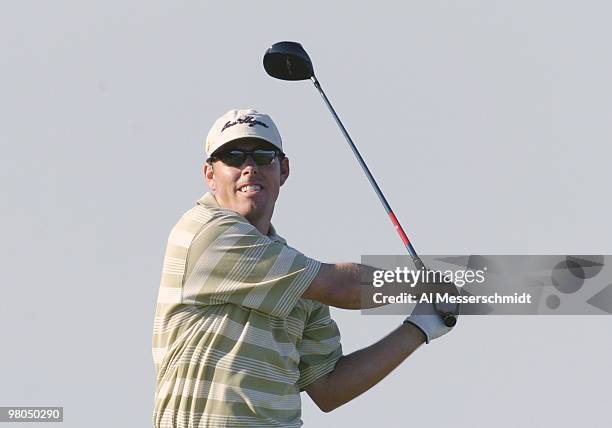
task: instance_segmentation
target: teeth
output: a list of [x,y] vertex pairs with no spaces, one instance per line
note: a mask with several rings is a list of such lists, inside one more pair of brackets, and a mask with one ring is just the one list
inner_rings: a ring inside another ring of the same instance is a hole
[[259,185],[246,185],[248,186],[243,186],[240,190],[243,192],[253,191],[257,191],[261,190],[261,186]]

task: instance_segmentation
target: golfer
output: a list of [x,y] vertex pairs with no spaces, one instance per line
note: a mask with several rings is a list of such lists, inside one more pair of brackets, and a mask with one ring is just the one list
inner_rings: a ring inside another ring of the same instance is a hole
[[205,181],[210,190],[178,222],[171,231],[166,248],[153,332],[153,357],[157,373],[153,421],[155,427],[296,427],[302,426],[300,392],[305,391],[323,412],[329,412],[358,396],[379,382],[420,346],[450,331],[436,315],[414,315],[377,343],[348,355],[343,355],[338,327],[330,316],[329,306],[347,309],[361,309],[360,268],[369,273],[373,268],[356,264],[326,264],[309,257],[288,245],[271,224],[276,201],[290,171],[289,160],[284,152],[280,133],[269,115],[250,110],[230,110],[213,124],[205,142],[206,161],[203,168]]

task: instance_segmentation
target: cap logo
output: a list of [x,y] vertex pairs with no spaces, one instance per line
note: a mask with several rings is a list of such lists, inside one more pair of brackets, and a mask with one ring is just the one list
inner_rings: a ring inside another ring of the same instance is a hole
[[253,116],[246,116],[236,119],[236,121],[230,121],[226,122],[220,132],[222,132],[226,129],[236,125],[237,124],[246,124],[250,127],[253,127],[257,125],[260,125],[266,128],[270,127],[263,122],[256,120],[255,120]]

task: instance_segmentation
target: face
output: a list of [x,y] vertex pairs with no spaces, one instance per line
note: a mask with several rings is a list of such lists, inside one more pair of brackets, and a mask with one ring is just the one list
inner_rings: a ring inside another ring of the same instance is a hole
[[[219,160],[214,161],[212,165],[207,163],[204,166],[205,179],[220,206],[230,209],[242,215],[254,226],[265,225],[266,232],[269,225],[280,188],[286,180],[289,174],[289,162],[287,158],[282,159],[276,158],[270,165],[258,166],[249,155],[245,162],[239,167],[228,166]],[[244,150],[269,149],[271,145],[260,140],[254,139],[243,139],[223,145],[223,150],[238,149]]]

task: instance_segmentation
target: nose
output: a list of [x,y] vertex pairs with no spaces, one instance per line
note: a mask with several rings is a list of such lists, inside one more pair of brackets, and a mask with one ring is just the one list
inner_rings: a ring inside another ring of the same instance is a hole
[[242,173],[243,175],[252,174],[257,174],[258,172],[258,166],[253,158],[251,154],[248,154],[244,163],[243,164],[242,169]]

